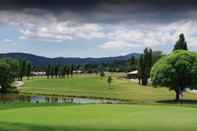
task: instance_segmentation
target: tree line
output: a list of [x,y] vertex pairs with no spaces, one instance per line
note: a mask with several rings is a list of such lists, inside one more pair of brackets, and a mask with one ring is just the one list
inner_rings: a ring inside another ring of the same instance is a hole
[[46,75],[48,79],[51,78],[65,78],[67,75],[67,79],[68,78],[73,76],[74,66],[75,65],[70,64],[72,65],[62,65],[64,66],[56,65],[54,66],[49,64],[46,69]]

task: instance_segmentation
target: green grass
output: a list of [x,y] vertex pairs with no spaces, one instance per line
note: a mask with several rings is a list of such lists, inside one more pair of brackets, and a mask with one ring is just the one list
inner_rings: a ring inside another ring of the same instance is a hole
[[[167,88],[154,88],[150,86],[144,87],[145,86],[140,86],[136,83],[128,80],[119,79],[116,73],[113,77],[112,87],[109,87],[107,83],[106,78],[102,79],[98,76],[94,75],[78,75],[68,79],[57,79],[35,78],[31,80],[25,80],[25,85],[19,89],[22,94],[38,94],[53,95],[76,96],[106,98],[112,98],[128,100],[137,103],[136,105],[118,104],[95,104],[83,105],[69,104],[65,105],[53,104],[42,104],[20,103],[0,103],[0,131],[196,131],[197,127],[197,105],[167,104],[155,104],[156,101],[168,100],[173,99],[175,95],[173,91],[169,92]],[[185,93],[184,99],[194,100],[195,101],[190,101],[195,103],[197,99],[197,95],[189,93]],[[144,105],[138,103],[150,103]]]
[[[109,88],[106,78],[102,79],[98,76],[94,75],[77,75],[72,78],[66,79],[53,79],[39,78],[35,78],[32,80],[27,80],[26,79],[25,84],[21,89],[21,93],[41,94],[50,95],[56,95],[75,96],[96,97],[108,98],[112,98],[128,100],[131,102],[140,103],[150,103],[163,100],[167,100],[174,99],[175,95],[175,93],[165,88],[154,88],[150,86],[147,87],[141,86],[136,83],[132,82],[128,80],[122,80],[117,78],[117,77],[113,76],[112,86]],[[190,99],[197,100],[197,95],[189,93],[184,94],[184,99]]]
[[0,130],[3,131],[196,131],[197,127],[197,111],[196,107],[173,106],[161,105],[97,105],[45,105],[36,104],[38,105],[24,104],[0,104]]

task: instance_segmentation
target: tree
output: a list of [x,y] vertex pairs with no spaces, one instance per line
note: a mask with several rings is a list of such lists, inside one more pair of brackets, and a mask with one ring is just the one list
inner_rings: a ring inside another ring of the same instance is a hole
[[50,63],[47,67],[46,72],[46,73],[48,80],[51,75],[51,67]]
[[27,64],[25,60],[19,59],[19,69],[18,76],[19,80],[21,80],[22,81],[24,76],[26,75],[26,68],[27,70],[26,66]]
[[105,75],[104,71],[100,71],[100,76],[101,78],[105,77]]
[[32,66],[32,65],[29,61],[27,64],[26,74],[28,81],[29,79],[29,77],[31,76]]
[[13,83],[16,77],[18,72],[17,73],[18,69],[18,61],[11,59],[1,59],[0,62],[0,88],[1,86],[0,91],[2,93],[7,93],[11,91],[13,87],[12,87],[11,83],[12,85],[12,81]]
[[56,79],[57,78],[59,73],[59,65],[56,65],[54,71]]
[[142,85],[147,85],[148,83],[148,78],[149,78],[152,65],[152,49],[150,48],[145,48],[144,52],[145,53],[141,55],[139,60],[138,67],[139,83],[142,83]]
[[135,57],[136,56],[132,56],[128,61],[130,71],[131,70],[136,70],[137,67],[136,66],[137,61]]
[[74,66],[72,63],[70,66],[70,72],[71,78],[73,76]]
[[111,75],[109,75],[107,81],[110,88],[112,82],[112,78]]
[[173,51],[178,50],[188,50],[187,44],[185,40],[184,34],[182,32],[179,36],[179,38],[174,47]]
[[142,55],[141,54],[139,59],[138,66],[138,74],[139,84],[141,84],[141,80],[144,75],[143,76],[145,66],[144,68],[144,56]]
[[66,71],[65,66],[61,66],[59,70],[59,74],[60,78],[65,78],[65,71],[66,73],[65,69]]
[[174,51],[174,52],[166,56],[161,58],[153,67],[151,71],[151,78],[153,85],[158,86],[164,86],[170,89],[170,90],[174,90],[176,94],[176,101],[179,101],[180,99],[180,94],[182,94],[185,90],[187,88],[194,88],[194,84],[196,84],[197,82],[197,57],[197,53],[191,52],[190,51],[178,50],[179,51]]
[[54,66],[51,66],[50,72],[51,78],[53,78],[55,74],[55,70]]
[[69,65],[65,65],[65,67],[67,78],[69,78],[70,73],[70,69]]
[[158,61],[162,56],[164,56],[162,52],[163,51],[153,51],[152,54],[152,65]]

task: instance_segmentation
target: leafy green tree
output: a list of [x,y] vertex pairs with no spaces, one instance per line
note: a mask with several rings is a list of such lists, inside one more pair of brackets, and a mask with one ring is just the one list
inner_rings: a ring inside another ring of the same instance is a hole
[[107,81],[107,82],[110,88],[112,81],[112,79],[111,75],[109,75]]
[[32,65],[29,61],[27,64],[26,70],[26,74],[28,81],[31,76],[32,66]]
[[184,34],[183,33],[179,35],[179,38],[174,47],[173,51],[178,50],[188,50],[187,43],[185,40]]
[[176,101],[179,101],[180,99],[180,94],[182,94],[185,90],[187,88],[193,89],[192,88],[196,87],[193,85],[197,83],[197,58],[197,53],[192,52],[188,51],[180,50],[178,50],[166,56],[161,58],[153,67],[151,73],[151,78],[153,85],[158,86],[164,86],[170,89],[170,90],[174,90],[176,94]]
[[152,65],[158,61],[162,56],[164,56],[162,52],[163,51],[153,51],[152,54]]
[[12,82],[14,82],[15,79],[18,73],[17,70],[18,72],[18,61],[10,59],[1,59],[0,62],[0,92],[3,93],[7,93],[11,91],[13,87],[11,86]]
[[100,76],[101,78],[105,77],[105,75],[104,71],[100,71]]

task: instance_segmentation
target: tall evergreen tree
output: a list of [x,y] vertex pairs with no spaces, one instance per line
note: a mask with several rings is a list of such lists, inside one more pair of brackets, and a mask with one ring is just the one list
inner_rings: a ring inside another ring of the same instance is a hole
[[27,65],[25,60],[19,59],[19,71],[18,76],[19,80],[21,80],[22,81],[24,76],[26,75],[26,65]]
[[59,65],[56,65],[54,71],[56,79],[57,78],[59,74]]
[[54,72],[54,66],[51,66],[50,71],[51,78],[53,78],[55,73],[54,74],[55,70]]
[[136,66],[137,61],[135,57],[136,56],[132,56],[128,61],[129,70],[136,70],[137,67]]
[[150,73],[152,65],[152,49],[150,48],[145,48],[144,52],[145,53],[141,55],[140,58],[138,67],[139,83],[141,83],[143,85],[147,85],[148,83],[148,78],[150,77]]
[[145,70],[148,78],[150,75],[150,73],[152,65],[152,49],[150,48],[145,48],[144,53],[144,60],[146,69],[145,67]]
[[69,65],[65,65],[66,73],[68,79],[70,75],[70,66]]
[[187,43],[185,40],[184,34],[182,32],[179,36],[179,38],[174,47],[173,51],[178,50],[188,50]]
[[67,65],[64,65],[63,70],[63,76],[65,79],[65,75],[67,74]]
[[46,72],[46,73],[48,80],[51,74],[51,67],[50,63],[47,67]]
[[27,64],[26,70],[26,74],[28,81],[31,75],[32,67],[32,65],[29,61]]
[[59,76],[60,78],[64,78],[65,74],[64,70],[64,66],[61,66],[59,70]]
[[70,72],[71,78],[73,76],[74,66],[75,65],[71,64],[70,68]]

